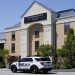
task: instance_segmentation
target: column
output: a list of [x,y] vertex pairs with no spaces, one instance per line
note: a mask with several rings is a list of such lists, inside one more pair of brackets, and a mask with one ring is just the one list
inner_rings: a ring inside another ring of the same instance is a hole
[[28,37],[27,33],[27,29],[23,29],[22,31],[21,29],[21,58],[25,58],[24,57],[28,56],[28,50],[27,52],[28,48],[28,39],[27,35]]
[[51,41],[52,43],[51,38],[51,25],[45,25],[44,28],[44,44],[48,44],[51,45]]

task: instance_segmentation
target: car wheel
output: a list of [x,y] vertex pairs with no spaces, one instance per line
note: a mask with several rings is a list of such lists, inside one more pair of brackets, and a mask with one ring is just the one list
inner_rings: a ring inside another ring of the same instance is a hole
[[36,66],[32,66],[31,69],[30,69],[33,74],[39,73],[38,72],[38,68]]
[[11,66],[11,71],[15,73],[16,71],[17,73],[17,69],[15,65]]

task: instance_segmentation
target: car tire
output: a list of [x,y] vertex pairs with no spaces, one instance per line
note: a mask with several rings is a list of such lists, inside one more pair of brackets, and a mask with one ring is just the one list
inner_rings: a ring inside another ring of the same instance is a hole
[[17,72],[17,69],[15,65],[12,65],[11,67],[11,71],[15,73]]
[[39,72],[37,67],[36,66],[32,66],[30,69],[30,71],[34,74],[38,73]]

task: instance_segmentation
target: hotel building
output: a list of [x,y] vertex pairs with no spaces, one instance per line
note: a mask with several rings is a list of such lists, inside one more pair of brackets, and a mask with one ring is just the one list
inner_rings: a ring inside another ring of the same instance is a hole
[[4,48],[9,50],[9,55],[13,57],[18,56],[16,57],[21,56],[21,58],[32,55],[37,55],[36,49],[40,46],[40,45],[45,44],[53,45],[55,49],[63,47],[61,46],[64,45],[64,39],[66,38],[66,34],[69,28],[70,27],[74,29],[75,32],[75,11],[74,9],[70,9],[57,12],[49,8],[42,4],[35,1],[36,2],[33,2],[29,8],[25,11],[21,17],[21,21],[15,25],[14,25],[11,27],[9,27],[5,28],[5,32],[4,33],[0,33],[0,48]]

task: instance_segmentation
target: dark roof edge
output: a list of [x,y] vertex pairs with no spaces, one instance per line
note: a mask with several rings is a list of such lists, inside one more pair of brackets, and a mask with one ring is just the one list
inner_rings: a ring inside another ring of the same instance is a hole
[[69,16],[65,17],[55,18],[58,20],[68,18],[75,17],[75,16]]
[[18,22],[18,23],[10,27],[4,28],[6,29],[10,29],[18,27],[20,27],[19,23],[20,25],[21,23],[22,22]]
[[71,10],[75,11],[75,9],[68,9],[66,10],[59,11],[56,13],[61,13],[69,11],[73,11]]
[[4,34],[6,32],[0,32],[0,34]]
[[48,10],[53,12],[56,13],[58,13],[53,10],[49,8],[45,5],[36,1],[34,1],[29,7],[23,14],[22,16],[21,14],[21,19],[23,16],[29,9],[35,2],[47,9]]

